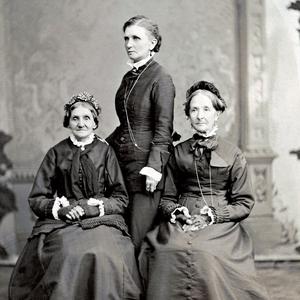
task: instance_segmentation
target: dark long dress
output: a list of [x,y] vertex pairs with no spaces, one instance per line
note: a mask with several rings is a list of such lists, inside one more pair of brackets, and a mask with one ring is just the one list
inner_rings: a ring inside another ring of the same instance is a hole
[[[80,149],[73,145],[70,139],[64,140],[49,150],[42,163],[35,179],[29,199],[29,203],[38,219],[12,274],[9,287],[9,299],[39,299],[76,299],[80,300],[127,299],[140,299],[140,282],[134,254],[134,248],[127,231],[123,216],[128,200],[120,168],[113,150],[107,143],[96,137],[92,143],[86,146],[85,155],[94,163],[98,180],[96,184],[97,192],[94,197],[104,201],[105,216],[84,219],[79,222],[67,223],[53,218],[51,212],[55,195],[60,197],[64,196],[72,203],[74,195],[70,177],[72,162]],[[84,175],[81,170],[82,176],[79,186],[84,182]]]
[[129,196],[130,203],[129,208],[129,225],[134,244],[139,247],[142,240],[153,224],[157,209],[164,180],[161,180],[156,189],[155,193],[151,194],[145,190],[145,177],[139,173],[143,167],[150,167],[163,174],[166,163],[169,157],[169,152],[172,147],[173,115],[174,106],[175,88],[171,77],[162,66],[151,58],[146,64],[142,66],[136,71],[132,70],[126,73],[123,78],[115,98],[115,106],[120,124],[112,134],[107,139],[108,142],[114,149],[118,158],[124,177]]
[[[216,212],[216,223],[197,231],[184,231],[179,223],[164,222],[148,234],[139,258],[140,262],[141,272],[147,285],[147,300],[189,299],[206,300],[260,300],[268,298],[265,290],[256,279],[251,239],[240,222],[248,216],[254,204],[245,158],[239,149],[221,139],[218,140],[217,148],[213,150],[204,149],[202,155],[195,156],[194,139],[192,138],[176,146],[174,158],[169,163],[164,193],[159,209],[162,215],[169,220],[171,212],[177,207],[182,205],[187,207],[191,215],[198,214],[200,210],[205,204],[200,192],[195,169],[195,161],[202,191],[207,204],[214,207]],[[211,172],[209,176],[209,168]]]

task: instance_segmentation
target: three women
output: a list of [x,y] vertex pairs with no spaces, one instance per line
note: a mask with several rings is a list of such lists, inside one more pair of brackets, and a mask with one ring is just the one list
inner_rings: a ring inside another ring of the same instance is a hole
[[[196,134],[191,138],[177,146],[169,161],[172,150],[173,113],[175,90],[171,77],[153,58],[153,54],[159,51],[161,39],[157,25],[144,16],[136,16],[126,21],[123,27],[125,46],[132,68],[123,78],[114,100],[120,124],[107,140],[116,152],[93,132],[98,124],[99,109],[93,97],[87,94],[77,95],[67,104],[64,126],[70,128],[71,136],[49,150],[37,174],[29,200],[31,208],[39,218],[13,273],[10,285],[10,299],[140,299],[139,275],[135,262],[133,249],[124,220],[125,211],[129,201],[128,221],[133,242],[138,251],[149,229],[153,227],[157,209],[164,222],[148,234],[140,255],[140,268],[146,288],[146,299],[267,299],[266,293],[256,280],[251,240],[239,222],[248,216],[254,204],[245,157],[239,149],[217,136],[217,119],[227,106],[214,84],[203,81],[197,82],[188,90],[185,111]],[[124,176],[129,196],[128,200],[123,181],[121,170]]]

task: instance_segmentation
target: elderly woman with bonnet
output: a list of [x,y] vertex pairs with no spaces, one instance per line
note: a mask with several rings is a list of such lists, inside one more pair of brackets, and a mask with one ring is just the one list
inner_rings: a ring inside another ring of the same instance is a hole
[[51,148],[47,153],[36,175],[29,198],[29,204],[34,214],[38,217],[28,241],[23,250],[13,271],[9,286],[9,299],[69,299],[91,300],[96,299],[140,299],[140,285],[134,253],[134,248],[128,233],[123,216],[128,203],[128,198],[120,168],[113,150],[106,142],[96,135],[94,131],[98,126],[100,109],[94,97],[86,93],[82,93],[73,97],[65,106],[65,113],[63,125],[71,131],[70,136]]
[[164,169],[169,156],[169,152],[172,147],[173,116],[175,89],[171,77],[161,65],[154,60],[153,55],[160,50],[161,38],[157,24],[145,16],[139,15],[129,19],[123,26],[125,48],[129,59],[129,64],[132,69],[125,74],[115,97],[115,106],[120,124],[107,139],[108,143],[115,149],[125,180],[130,200],[128,219],[130,232],[135,245],[138,250],[141,243],[146,234],[153,226],[163,184]]
[[265,290],[257,280],[254,265],[252,244],[249,236],[240,222],[248,217],[254,204],[254,200],[245,158],[240,149],[217,135],[217,122],[220,115],[226,108],[226,104],[218,90],[211,82],[199,81],[189,88],[186,95],[185,112],[195,133],[192,137],[176,146],[174,153],[168,164],[165,185],[159,209],[163,222],[155,229],[148,234],[140,255],[141,272],[146,283],[147,289],[147,299],[164,300],[168,299],[239,300],[268,299]]

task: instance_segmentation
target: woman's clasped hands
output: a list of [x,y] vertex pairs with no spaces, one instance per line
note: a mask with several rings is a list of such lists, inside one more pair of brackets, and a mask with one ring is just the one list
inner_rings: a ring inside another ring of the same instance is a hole
[[66,197],[56,197],[55,202],[53,206],[53,214],[55,217],[55,219],[59,219],[65,221],[69,220],[70,221],[77,221],[82,219],[103,216],[104,214],[104,208],[103,201],[98,199],[93,198],[85,199],[81,199],[70,204]]
[[188,208],[183,206],[175,209],[171,215],[170,223],[176,223],[176,221],[178,221],[182,227],[183,230],[187,232],[188,231],[196,231],[205,228],[205,227],[214,223],[214,215],[212,209],[206,205],[201,209],[199,214],[191,215],[190,214]]

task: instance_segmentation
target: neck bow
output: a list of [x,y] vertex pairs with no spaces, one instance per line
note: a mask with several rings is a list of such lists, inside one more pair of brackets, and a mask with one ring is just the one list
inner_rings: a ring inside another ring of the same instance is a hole
[[201,154],[201,149],[205,150],[206,149],[212,151],[216,149],[218,144],[216,135],[208,137],[204,137],[196,133],[196,134],[192,135],[194,140],[191,145],[191,150],[196,156],[200,156]]

